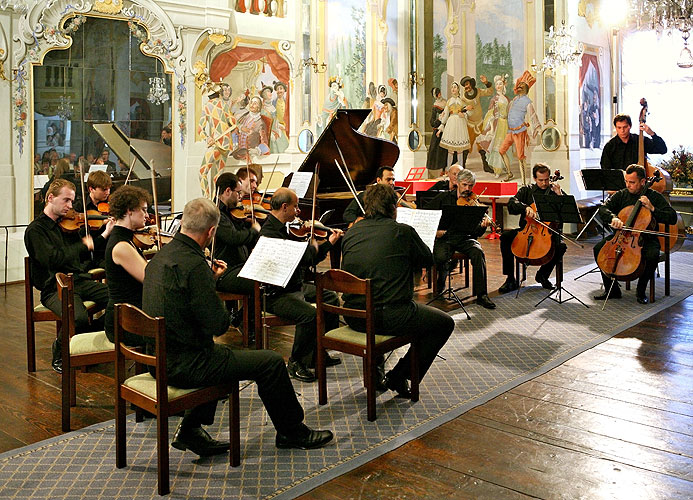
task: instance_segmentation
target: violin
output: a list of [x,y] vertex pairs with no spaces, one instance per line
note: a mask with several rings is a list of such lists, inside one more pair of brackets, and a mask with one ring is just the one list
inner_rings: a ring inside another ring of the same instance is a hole
[[[554,240],[551,233],[556,229],[542,222],[536,218],[533,219],[525,217],[526,225],[515,237],[511,245],[512,252],[520,262],[530,265],[543,265],[549,262],[553,259],[555,252]],[[552,177],[549,179],[552,184],[563,178],[557,169]],[[535,203],[531,203],[531,208],[536,213],[537,209]]]
[[267,209],[259,205],[254,205],[252,209],[250,205],[240,204],[235,208],[231,209],[230,213],[233,218],[240,221],[246,220],[252,222],[252,218],[258,221],[264,221],[270,213]]
[[[481,206],[481,204],[478,200],[481,195],[476,195],[478,194],[472,192],[469,196],[462,196],[458,197],[457,202],[457,206]],[[484,218],[489,220],[490,224],[494,231],[498,231],[498,227],[488,214],[484,214]]]
[[252,204],[251,202],[251,198],[246,196],[242,200],[242,204],[248,206],[253,205],[255,210],[259,208],[267,211],[271,210],[270,199],[271,201],[271,196],[264,196],[258,192],[254,192],[252,196]]
[[608,276],[623,281],[631,281],[637,279],[643,272],[645,265],[645,261],[642,257],[642,232],[652,229],[655,225],[655,221],[650,210],[641,210],[642,204],[639,198],[655,183],[661,180],[655,172],[655,176],[648,178],[638,200],[634,205],[625,207],[618,213],[618,218],[624,222],[624,228],[616,230],[612,239],[605,242],[598,255],[597,260],[598,267]]
[[333,229],[327,227],[321,222],[316,220],[312,221],[304,221],[300,219],[296,219],[288,224],[289,232],[295,237],[306,241],[310,236],[312,228],[313,230],[313,236],[317,239],[326,239]]
[[[155,228],[151,227],[146,227],[135,231],[134,230],[133,238],[133,242],[138,249],[147,250],[153,247],[157,244],[157,233]],[[167,244],[173,239],[173,235],[171,234],[160,231],[161,241],[161,245]]]
[[110,206],[108,202],[102,202],[98,203],[97,208],[98,212],[104,215],[110,215]]
[[[70,209],[65,216],[64,215],[58,223],[63,232],[72,233],[79,231],[85,224],[85,217],[84,213],[74,211],[73,209]],[[86,212],[87,216],[87,222],[90,230],[96,231],[102,228],[105,222],[109,217],[95,210],[89,210]]]

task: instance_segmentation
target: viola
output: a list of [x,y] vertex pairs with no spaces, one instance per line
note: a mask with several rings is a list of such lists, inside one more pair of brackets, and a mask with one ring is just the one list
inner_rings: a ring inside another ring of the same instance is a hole
[[[462,196],[458,197],[457,202],[457,206],[480,206],[481,204],[478,200],[480,196],[473,192],[468,196]],[[489,220],[492,228],[497,232],[498,228],[496,224],[487,213],[486,215],[485,213],[484,218]]]
[[[145,250],[152,248],[157,244],[157,233],[155,227],[147,227],[134,231],[133,238],[133,242],[138,249]],[[162,245],[169,243],[173,238],[174,235],[160,231],[161,241]]]
[[[618,213],[618,218],[624,222],[624,227],[617,230],[611,240],[606,241],[599,253],[597,259],[598,266],[607,276],[623,281],[631,281],[637,279],[643,271],[645,266],[645,261],[642,257],[642,239],[641,232],[654,228],[655,221],[650,210],[643,209],[639,196],[637,201],[634,205],[625,207]],[[644,188],[641,192],[640,197],[645,191],[661,179],[656,175],[647,179]]]
[[297,219],[290,223],[289,224],[289,232],[295,237],[301,239],[308,239],[311,233],[311,229],[313,229],[313,236],[317,239],[326,239],[332,230],[319,221],[304,221],[300,219]]
[[[72,233],[76,232],[85,225],[85,217],[84,213],[74,211],[73,209],[70,209],[65,216],[64,215],[58,223],[63,232]],[[87,216],[87,222],[90,230],[95,231],[101,229],[108,217],[95,210],[89,210],[86,212]]]

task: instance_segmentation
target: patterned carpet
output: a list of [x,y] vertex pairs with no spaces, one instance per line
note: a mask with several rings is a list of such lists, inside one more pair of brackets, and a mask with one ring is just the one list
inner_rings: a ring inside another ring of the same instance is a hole
[[[263,410],[253,384],[241,392],[241,423],[242,467],[229,468],[227,455],[197,460],[193,454],[170,449],[171,498],[291,498],[407,442],[503,392],[546,371],[693,293],[690,278],[693,274],[693,260],[690,253],[676,253],[672,259],[672,296],[663,297],[663,279],[658,280],[657,302],[646,306],[636,304],[633,290],[618,301],[611,301],[604,312],[590,297],[599,290],[599,274],[590,274],[574,282],[582,269],[567,274],[563,286],[590,306],[589,310],[574,300],[560,304],[549,300],[534,306],[547,293],[536,284],[523,289],[516,300],[514,292],[497,298],[498,309],[490,312],[475,305],[467,307],[473,319],[466,320],[463,313],[455,311],[456,330],[422,383],[419,403],[393,398],[391,392],[380,395],[377,401],[378,420],[368,423],[359,361],[344,354],[342,365],[328,369],[329,404],[321,408],[317,403],[317,385],[293,382],[306,411],[306,422],[310,427],[334,429],[337,439],[324,449],[308,451],[277,450],[274,445],[275,434],[270,424],[262,426]],[[146,499],[156,497],[155,422],[136,423],[128,420],[128,468],[115,470],[114,421],[103,423],[0,455],[0,499]],[[212,436],[224,438],[227,405],[222,403],[216,423],[209,429]],[[169,424],[171,435],[178,421],[174,417]],[[396,355],[387,362],[394,364]]]

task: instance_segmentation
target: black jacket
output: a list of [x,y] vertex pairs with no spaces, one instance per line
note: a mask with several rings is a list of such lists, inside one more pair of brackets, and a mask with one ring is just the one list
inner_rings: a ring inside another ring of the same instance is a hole
[[[618,169],[625,170],[629,165],[638,163],[639,135],[635,134],[631,134],[627,143],[625,143],[616,135],[606,143],[603,149],[600,163],[602,169]],[[663,154],[667,153],[667,147],[663,139],[655,134],[652,138],[644,137],[644,149],[646,154]]]

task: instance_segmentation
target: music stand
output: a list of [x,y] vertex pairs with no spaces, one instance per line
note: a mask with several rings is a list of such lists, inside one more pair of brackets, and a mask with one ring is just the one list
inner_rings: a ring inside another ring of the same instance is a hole
[[428,208],[428,203],[435,197],[445,191],[431,190],[424,191],[416,191],[415,195],[416,197],[416,204],[418,208],[423,209]]
[[[473,234],[477,229],[488,209],[486,206],[463,206],[450,205],[442,207],[442,215],[439,225],[439,229],[458,234]],[[452,273],[448,272],[447,279],[447,287],[427,302],[427,305],[439,299],[457,303],[462,309],[466,315],[467,319],[471,319],[462,301],[456,293],[463,287],[453,288],[450,274]]]
[[[548,195],[534,194],[534,200],[541,222],[550,223],[558,223],[560,228],[565,223],[573,223],[578,224],[583,222],[578,209],[574,196],[568,195]],[[535,305],[536,307],[548,298],[560,304],[568,301],[572,299],[576,300],[587,308],[590,307],[570,292],[562,287],[563,275],[562,256],[556,265],[556,287],[551,292]],[[561,295],[564,290],[569,296],[567,299],[563,300]],[[562,232],[558,230],[559,242],[563,239]],[[557,293],[557,298],[552,297]]]

